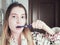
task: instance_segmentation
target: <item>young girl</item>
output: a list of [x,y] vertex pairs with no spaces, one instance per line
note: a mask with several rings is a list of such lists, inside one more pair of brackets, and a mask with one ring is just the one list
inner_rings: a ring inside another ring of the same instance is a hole
[[[6,12],[6,13],[4,18],[4,25],[3,24],[2,45],[42,45],[44,41],[42,41],[43,40],[45,39],[45,37],[42,40],[41,35],[39,33],[35,33],[35,35],[37,34],[39,34],[39,38],[38,37],[35,39],[35,37],[32,32],[32,34],[28,26],[27,26],[27,22],[26,21],[27,21],[27,13],[25,7],[22,4],[19,4],[18,2],[13,3],[8,8]],[[44,30],[50,34],[53,35],[55,32],[48,27],[46,24],[42,21],[41,20],[38,20],[34,22],[31,24],[33,28],[42,29]],[[40,42],[38,42],[39,40],[40,39],[41,41]],[[47,42],[45,44],[46,45]],[[41,38],[41,39],[40,38]],[[48,41],[49,42],[49,41]],[[48,44],[47,44],[48,45]]]

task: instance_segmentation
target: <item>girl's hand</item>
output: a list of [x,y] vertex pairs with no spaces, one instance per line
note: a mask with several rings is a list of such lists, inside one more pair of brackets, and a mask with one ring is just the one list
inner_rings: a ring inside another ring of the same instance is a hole
[[46,25],[45,24],[43,21],[39,20],[38,20],[34,22],[33,21],[32,26],[33,28],[42,29],[44,29],[42,28]]
[[48,25],[45,24],[47,23],[42,22],[44,21],[38,20],[32,23],[32,27],[38,29],[42,29],[46,31],[48,33],[52,35],[56,34],[55,33],[55,31],[51,29]]

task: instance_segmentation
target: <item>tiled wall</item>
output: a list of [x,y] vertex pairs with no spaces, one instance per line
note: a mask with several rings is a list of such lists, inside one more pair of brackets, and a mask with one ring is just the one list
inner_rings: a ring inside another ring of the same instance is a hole
[[2,4],[1,6],[2,1],[0,0],[0,10],[1,8]]
[[2,29],[2,25],[0,23],[0,35],[1,37]]
[[[0,0],[0,16],[1,16],[1,8],[2,8],[2,5],[1,4],[2,4],[2,0]],[[2,32],[2,25],[1,25],[1,22],[0,22],[0,36],[1,36],[1,32]],[[1,19],[1,17],[0,18]],[[2,21],[0,20],[0,21]]]

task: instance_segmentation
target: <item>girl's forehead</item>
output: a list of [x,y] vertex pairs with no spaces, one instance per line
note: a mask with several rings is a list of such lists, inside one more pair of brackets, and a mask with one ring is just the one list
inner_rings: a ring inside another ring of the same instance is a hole
[[19,13],[17,14],[25,13],[25,12],[24,8],[20,7],[16,6],[18,7],[14,7],[11,11],[11,13]]

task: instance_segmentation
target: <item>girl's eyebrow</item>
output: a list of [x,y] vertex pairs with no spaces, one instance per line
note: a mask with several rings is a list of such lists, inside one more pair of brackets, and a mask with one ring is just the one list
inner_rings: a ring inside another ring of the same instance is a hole
[[24,15],[26,14],[21,14]]
[[[12,15],[17,15],[19,14],[13,13],[9,14]],[[21,14],[24,16],[25,16],[25,14]]]
[[16,13],[12,13],[9,15],[18,15]]

